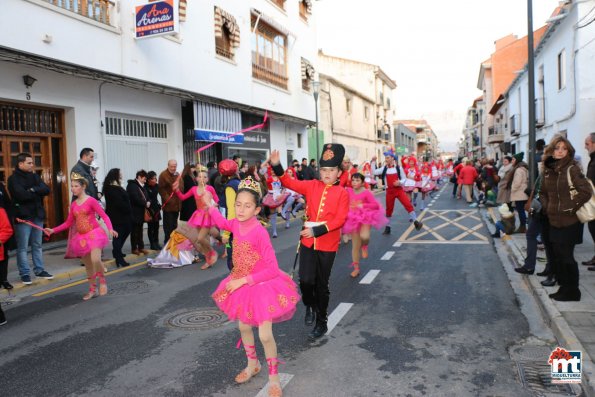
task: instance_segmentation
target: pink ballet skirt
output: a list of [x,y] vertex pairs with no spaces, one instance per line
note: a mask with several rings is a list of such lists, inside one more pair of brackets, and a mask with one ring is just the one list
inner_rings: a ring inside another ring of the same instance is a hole
[[346,221],[342,229],[342,233],[348,234],[359,231],[362,225],[370,225],[376,229],[380,229],[387,225],[389,221],[384,212],[383,208],[374,209],[358,208],[351,208],[347,215]]
[[209,228],[215,225],[214,224],[211,219],[211,218],[207,212],[199,209],[194,212],[186,224],[199,228]]
[[68,248],[69,254],[73,257],[82,257],[90,253],[92,250],[97,248],[102,249],[109,244],[109,240],[104,230],[100,227],[97,227],[86,233],[80,233],[76,232],[72,233],[71,237],[68,244]]
[[421,191],[424,193],[426,193],[434,190],[436,186],[437,185],[433,182],[428,182],[430,183],[425,184],[425,186],[421,188]]
[[264,322],[269,321],[274,323],[286,321],[292,318],[296,310],[296,306],[300,299],[295,282],[285,273],[280,271],[277,277],[252,285],[246,284],[231,293],[226,292],[225,285],[234,278],[233,271],[229,276],[223,279],[212,296],[220,310],[226,314],[230,321],[238,321],[253,326],[258,326]]

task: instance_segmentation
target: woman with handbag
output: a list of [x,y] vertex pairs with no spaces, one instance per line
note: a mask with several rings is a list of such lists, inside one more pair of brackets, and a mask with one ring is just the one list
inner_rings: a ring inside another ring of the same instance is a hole
[[557,292],[549,295],[552,299],[560,301],[580,301],[581,297],[579,286],[579,278],[578,265],[574,257],[574,248],[576,244],[582,244],[583,226],[576,214],[585,203],[589,202],[593,195],[592,187],[582,173],[578,164],[574,159],[575,150],[571,144],[564,136],[556,135],[548,146],[544,155],[544,174],[540,197],[543,210],[549,221],[549,237],[552,247],[552,267],[560,287]]
[[145,170],[141,170],[137,172],[134,180],[129,180],[126,190],[129,196],[131,207],[132,208],[131,215],[132,230],[131,231],[131,245],[132,253],[136,255],[147,254],[150,252],[144,248],[143,235],[143,223],[151,220],[151,214],[149,210],[151,204],[145,186],[147,179],[147,174]]
[[149,171],[147,174],[147,184],[145,187],[148,193],[148,198],[151,203],[149,209],[152,215],[151,220],[147,222],[148,228],[147,232],[151,250],[161,250],[162,248],[159,244],[159,222],[161,218],[161,205],[159,202],[158,181],[156,171]]
[[124,244],[130,234],[132,225],[131,214],[132,210],[128,193],[121,185],[122,175],[119,168],[113,168],[108,172],[103,183],[103,195],[105,199],[107,216],[112,220],[113,229],[118,233],[118,237],[113,238],[112,243],[112,253],[117,267],[125,267],[130,265],[125,261],[122,249]]

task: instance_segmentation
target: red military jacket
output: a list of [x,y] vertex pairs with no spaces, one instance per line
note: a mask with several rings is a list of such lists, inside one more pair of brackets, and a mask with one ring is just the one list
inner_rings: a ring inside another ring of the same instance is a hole
[[348,172],[343,171],[340,177],[339,181],[339,185],[342,187],[351,187],[351,178],[353,174],[357,173],[357,169],[354,168],[356,167],[351,167],[351,168]]
[[309,222],[325,222],[325,226],[328,232],[317,237],[311,238],[306,238],[302,237],[301,242],[304,246],[320,251],[331,252],[337,251],[339,247],[340,237],[340,230],[345,222],[349,208],[349,197],[347,191],[339,185],[326,185],[322,182],[318,180],[307,180],[301,181],[290,177],[285,173],[280,179],[282,185],[304,196],[306,200],[306,214]]
[[5,256],[5,250],[4,243],[12,236],[13,232],[10,222],[8,218],[7,214],[4,209],[0,207],[0,260],[4,260]]

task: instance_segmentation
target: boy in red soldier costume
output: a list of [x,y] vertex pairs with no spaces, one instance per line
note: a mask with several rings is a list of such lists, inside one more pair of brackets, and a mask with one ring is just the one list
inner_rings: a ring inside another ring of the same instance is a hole
[[[393,150],[391,150],[384,153],[385,157],[385,167],[375,169],[376,160],[375,156],[371,162],[374,175],[380,175],[382,179],[384,186],[386,186],[386,217],[391,219],[394,209],[394,200],[398,199],[410,216],[410,221],[414,223],[416,230],[420,230],[423,224],[417,220],[417,216],[409,198],[405,192],[401,183],[401,179],[405,176],[401,176],[401,170],[398,165],[397,160],[397,156]],[[391,233],[391,226],[386,226],[382,234],[387,235]]]
[[292,178],[285,173],[281,164],[278,150],[273,150],[270,159],[273,170],[284,186],[304,196],[306,200],[306,221],[301,233],[299,276],[300,286],[303,301],[306,306],[305,325],[311,325],[316,323],[314,329],[310,332],[309,337],[315,339],[324,335],[328,331],[327,323],[328,307],[330,295],[329,280],[336,253],[339,247],[340,235],[340,230],[345,222],[349,208],[349,197],[345,189],[338,185],[338,180],[341,173],[341,166],[345,151],[344,147],[339,144],[324,144],[323,152],[319,162],[320,180],[308,180],[300,181]]

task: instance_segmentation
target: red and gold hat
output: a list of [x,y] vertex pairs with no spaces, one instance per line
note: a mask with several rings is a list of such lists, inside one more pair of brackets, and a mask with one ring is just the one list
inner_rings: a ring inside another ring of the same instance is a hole
[[339,167],[341,164],[345,155],[345,149],[343,145],[334,143],[329,143],[324,145],[322,149],[322,153],[321,157],[319,161],[319,167]]

